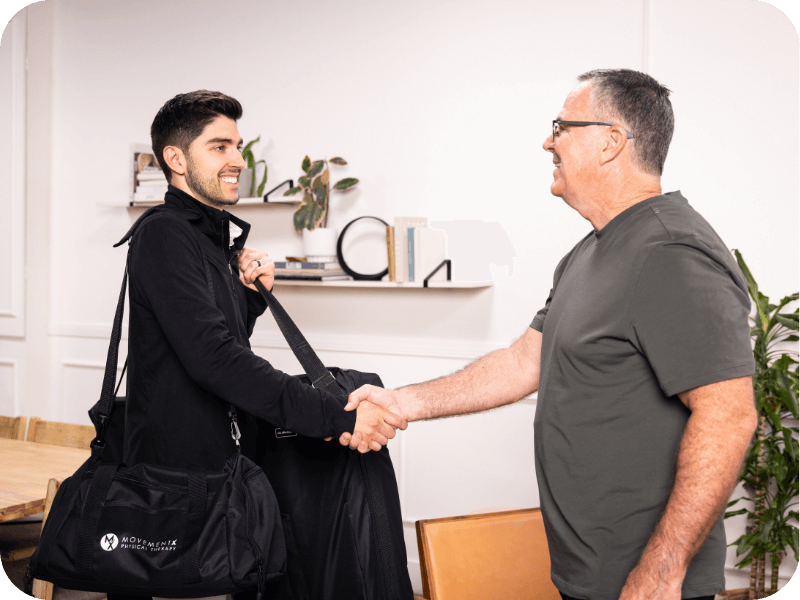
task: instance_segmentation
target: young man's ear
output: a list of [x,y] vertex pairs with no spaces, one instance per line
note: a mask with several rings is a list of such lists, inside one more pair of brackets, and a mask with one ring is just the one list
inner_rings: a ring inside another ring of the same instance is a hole
[[167,165],[173,173],[182,176],[184,176],[186,172],[186,159],[182,150],[176,146],[166,146],[163,151],[163,156]]

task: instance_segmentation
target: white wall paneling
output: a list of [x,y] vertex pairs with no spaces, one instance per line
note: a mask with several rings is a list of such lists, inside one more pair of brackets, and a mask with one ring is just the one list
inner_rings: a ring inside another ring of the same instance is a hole
[[0,357],[0,415],[9,416],[20,416],[19,408],[21,403],[20,394],[18,360],[13,358],[6,358]]
[[25,158],[26,48],[26,12],[21,10],[11,21],[5,29],[0,47],[0,136],[4,141],[0,146],[0,212],[4,216],[0,221],[0,279],[3,283],[0,287],[0,336],[23,336],[25,328],[24,315],[25,281],[24,266],[25,244]]

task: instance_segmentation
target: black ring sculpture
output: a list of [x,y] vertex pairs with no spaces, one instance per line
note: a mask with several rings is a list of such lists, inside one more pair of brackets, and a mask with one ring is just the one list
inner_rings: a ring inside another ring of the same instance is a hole
[[349,227],[354,223],[362,219],[373,219],[379,221],[388,227],[388,223],[377,217],[369,216],[362,216],[353,220],[346,225],[339,236],[337,244],[337,257],[339,264],[344,271],[355,280],[368,281],[378,281],[388,274],[388,267],[379,273],[371,274],[361,274],[354,271],[347,265],[344,259],[342,249],[344,237]]

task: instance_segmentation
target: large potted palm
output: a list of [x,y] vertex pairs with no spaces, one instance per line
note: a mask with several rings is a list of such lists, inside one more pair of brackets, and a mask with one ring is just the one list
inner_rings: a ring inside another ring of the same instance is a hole
[[[743,514],[748,514],[748,529],[735,542],[739,568],[750,567],[750,587],[737,590],[729,590],[722,594],[730,600],[763,598],[778,591],[778,569],[789,550],[798,559],[798,527],[793,524],[798,518],[798,369],[797,354],[798,310],[789,313],[787,307],[798,300],[798,292],[786,297],[776,305],[761,293],[740,252],[734,249],[737,261],[745,276],[755,307],[751,332],[756,369],[753,379],[756,406],[759,417],[759,426],[746,456],[741,478],[747,494],[728,503],[729,508],[739,505],[739,509],[726,512],[725,518]],[[768,557],[771,569],[770,586],[766,586],[766,567]]]

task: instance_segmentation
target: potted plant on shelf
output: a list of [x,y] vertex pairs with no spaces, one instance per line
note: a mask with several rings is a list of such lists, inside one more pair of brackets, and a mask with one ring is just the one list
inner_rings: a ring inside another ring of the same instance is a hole
[[[798,493],[798,427],[791,425],[798,420],[798,373],[797,350],[787,350],[787,344],[798,342],[798,310],[783,312],[789,304],[798,300],[798,293],[785,297],[775,306],[758,289],[757,284],[738,250],[734,250],[738,263],[746,278],[749,291],[756,308],[751,335],[753,339],[756,370],[753,379],[756,406],[759,417],[759,424],[753,441],[746,455],[741,479],[748,494],[727,503],[730,508],[743,501],[745,508],[726,512],[725,517],[748,514],[747,531],[735,541],[737,557],[742,557],[736,568],[751,567],[750,587],[737,590],[729,590],[720,595],[730,600],[763,598],[777,592],[779,567],[788,550],[793,551],[796,561],[798,557],[798,527],[791,523],[798,519],[797,501]],[[767,555],[771,564],[771,580],[769,588],[765,587]]]
[[[247,165],[242,171],[239,178],[240,186],[240,197],[261,197],[263,194],[268,175],[268,168],[264,159],[256,161],[252,149],[253,145],[261,140],[259,136],[246,144],[241,153],[243,158]],[[260,183],[256,186],[257,175],[256,173],[258,165],[264,163],[264,169],[263,176]]]
[[350,177],[341,179],[331,187],[330,180],[330,165],[343,166],[349,164],[342,157],[335,157],[328,160],[311,161],[307,155],[301,165],[304,175],[298,178],[298,185],[286,191],[283,196],[291,196],[303,193],[302,201],[294,213],[293,223],[297,232],[303,234],[304,250],[307,260],[331,262],[336,260],[336,252],[337,230],[326,228],[327,222],[330,196],[332,191],[343,192],[354,188],[360,180]]

